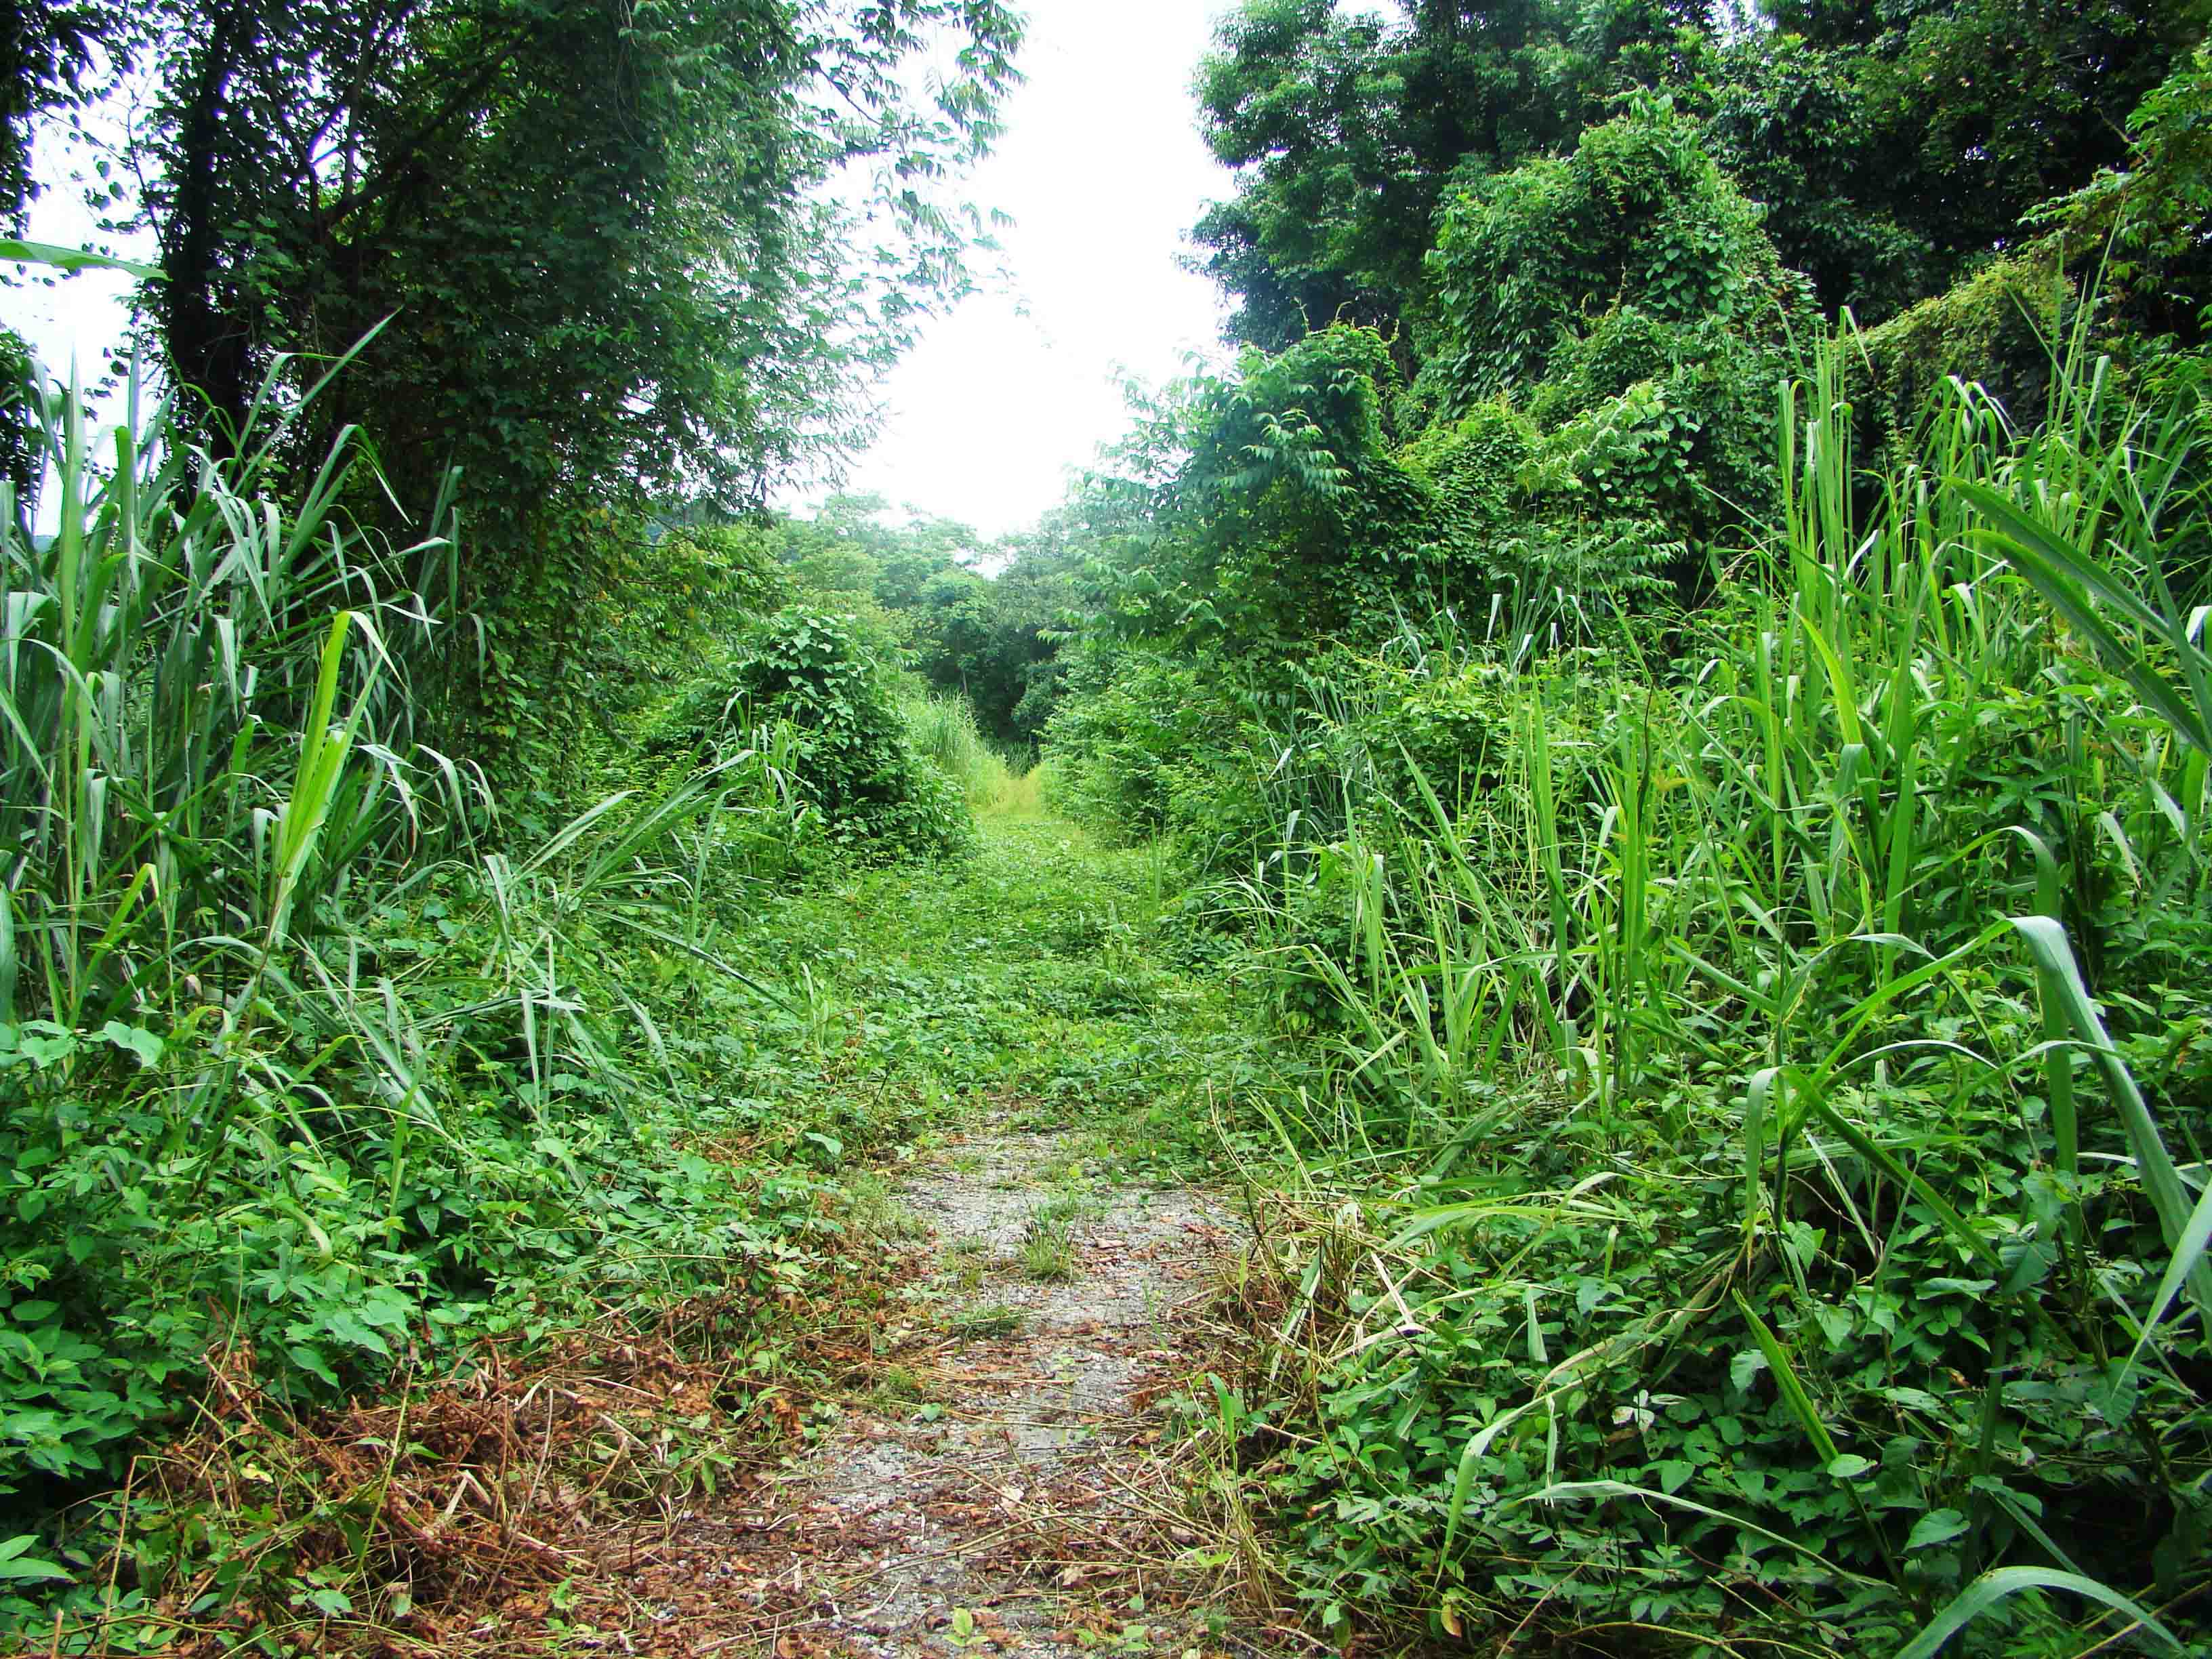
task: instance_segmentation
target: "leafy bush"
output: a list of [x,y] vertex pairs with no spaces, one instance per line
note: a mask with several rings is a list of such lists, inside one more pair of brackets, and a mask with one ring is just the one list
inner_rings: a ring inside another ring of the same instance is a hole
[[1802,280],[1784,270],[1759,227],[1759,213],[1716,168],[1690,122],[1664,100],[1644,98],[1613,121],[1586,131],[1575,154],[1488,177],[1448,204],[1431,264],[1437,283],[1434,346],[1410,407],[1437,405],[1438,419],[1408,450],[1407,465],[1442,490],[1436,532],[1456,568],[1478,573],[1525,629],[1561,621],[1571,626],[1703,583],[1708,551],[1769,517],[1777,501],[1770,450],[1773,401],[1790,334],[1812,320]]
[[1824,309],[1832,314],[1847,306],[1863,323],[1876,324],[1942,284],[1948,259],[1916,216],[1936,204],[1933,198],[1896,200],[1906,158],[1885,150],[1886,130],[1862,76],[1869,66],[1859,52],[1817,47],[1788,29],[1738,40],[1722,54],[1703,136],[1724,171],[1766,210],[1765,228],[1784,263],[1813,279]]
[[1880,441],[1910,441],[1915,424],[1948,381],[1956,379],[1984,386],[2015,419],[2032,427],[2045,416],[2053,343],[2063,338],[2075,309],[2075,290],[2064,276],[2056,247],[2047,243],[1996,260],[1946,291],[1915,304],[1863,336],[1871,381],[1870,411]]
[[1153,436],[1164,478],[1141,486],[1152,532],[1127,539],[1133,567],[1112,572],[1114,620],[1124,637],[1250,659],[1290,659],[1312,637],[1388,629],[1399,606],[1429,607],[1437,582],[1424,557],[1427,491],[1388,451],[1382,408],[1397,376],[1388,343],[1375,331],[1339,325],[1318,331],[1274,358],[1248,352],[1235,379],[1199,378]]
[[1047,730],[1047,802],[1112,844],[1164,836],[1174,840],[1187,863],[1201,872],[1240,872],[1277,841],[1278,824],[1267,792],[1255,696],[1231,689],[1218,672],[1163,656],[1131,653],[1080,661],[1070,673],[1073,691],[1060,702]]
[[[1458,420],[1431,428],[1401,453],[1401,464],[1433,494],[1434,511],[1423,528],[1446,632],[1516,637],[1584,626],[1667,594],[1668,573],[1685,565],[1688,552],[1680,538],[1653,516],[1650,495],[1638,492],[1640,476],[1668,467],[1670,429],[1691,426],[1668,415],[1651,387],[1640,385],[1562,432],[1547,433],[1504,396],[1478,404]],[[1414,619],[1401,612],[1400,630]]]
[[647,733],[649,750],[712,764],[781,729],[794,786],[813,816],[811,831],[829,848],[887,860],[959,854],[972,846],[973,823],[950,780],[919,754],[884,665],[863,647],[849,619],[802,605],[790,605],[744,630],[726,663],[678,696]]

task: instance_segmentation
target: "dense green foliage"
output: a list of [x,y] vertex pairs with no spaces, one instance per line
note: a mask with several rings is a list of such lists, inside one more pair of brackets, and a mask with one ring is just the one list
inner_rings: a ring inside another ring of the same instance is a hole
[[1196,231],[1243,355],[1139,399],[1128,432],[1036,531],[1001,540],[867,496],[771,513],[770,487],[864,432],[861,385],[964,280],[977,228],[926,189],[991,138],[1018,26],[996,5],[418,1],[375,10],[170,3],[143,16],[31,9],[3,138],[20,209],[22,135],[111,49],[142,64],[163,276],[147,291],[181,390],[97,459],[74,400],[29,377],[0,547],[0,1617],[57,1641],[161,1645],[181,1583],[199,1620],[297,1609],[267,1651],[326,1642],[334,1616],[401,1620],[360,1510],[341,1575],[241,1498],[117,1492],[210,1386],[308,1411],[586,1320],[684,1322],[766,1375],[797,1305],[839,1277],[838,1167],[984,1097],[1114,1128],[1131,1156],[1242,1170],[1253,1233],[1218,1310],[1234,1332],[1184,1411],[1194,1492],[1262,1594],[1330,1640],[1629,1653],[2194,1651],[2212,1638],[2212,267],[2203,1],[1778,0],[1754,19],[1694,3],[1245,1],[1198,74],[1201,125],[1235,179]]
[[[240,1516],[99,1503],[216,1373],[295,1410],[460,1360],[489,1335],[558,1328],[614,1305],[629,1327],[706,1296],[716,1341],[754,1343],[819,1260],[822,1198],[808,1171],[900,1127],[897,1108],[854,1119],[810,1098],[798,1017],[719,944],[770,880],[872,828],[936,851],[969,842],[966,810],[905,737],[890,674],[833,616],[817,624],[842,647],[772,660],[794,582],[756,536],[703,527],[666,534],[647,511],[667,490],[739,499],[862,427],[859,379],[910,337],[913,319],[960,287],[963,232],[921,185],[987,142],[1014,26],[996,9],[712,8],[647,17],[587,4],[562,10],[402,5],[379,15],[191,5],[132,15],[104,46],[137,52],[161,100],[153,214],[165,270],[151,294],[180,391],[158,410],[131,392],[110,467],[78,404],[25,369],[11,392],[31,463],[3,490],[7,757],[0,772],[0,1513],[50,1533],[0,1539],[5,1619],[49,1622],[16,1589],[54,1581],[76,1613],[106,1607],[98,1642],[163,1644],[165,1585],[222,1583],[193,1612],[222,1620],[234,1596],[333,1611],[306,1536]],[[641,763],[644,734],[706,659],[752,676],[765,753],[723,731],[684,766]],[[892,240],[877,247],[819,187],[838,170],[882,168]],[[964,71],[916,110],[901,67],[945,22],[968,32]]]
[[966,811],[948,779],[917,751],[881,664],[866,652],[851,620],[796,605],[760,619],[740,634],[726,665],[684,690],[646,735],[647,751],[677,754],[688,768],[724,766],[732,757],[769,745],[791,769],[802,813],[801,834],[816,833],[830,846],[890,856],[951,856],[967,848],[969,831]]
[[2125,125],[2141,101],[2201,42],[2208,15],[2201,0],[2051,7],[2014,0],[1897,0],[1831,5],[1779,0],[1745,27],[1699,1],[1524,0],[1500,7],[1424,0],[1394,15],[1321,0],[1249,0],[1231,13],[1197,86],[1206,135],[1218,159],[1239,171],[1234,196],[1212,206],[1194,230],[1206,268],[1237,301],[1234,337],[1274,349],[1332,320],[1415,324],[1407,362],[1425,354],[1419,326],[1434,317],[1420,269],[1437,216],[1455,193],[1547,153],[1564,153],[1626,92],[1665,90],[1703,125],[1708,146],[1752,198],[1764,204],[1784,264],[1812,277],[1823,303],[1875,321],[1948,283],[2015,237],[2023,215],[2130,159]]
[[[1204,1422],[1220,1493],[1267,1510],[1293,1592],[1340,1638],[1374,1624],[1487,1644],[1540,1626],[1571,1651],[1905,1650],[1975,1621],[1967,1650],[2078,1651],[2117,1593],[2199,1635],[2209,1467],[2202,1153],[2212,1121],[2201,1048],[2212,684],[2198,641],[2207,551],[2199,13],[2187,8],[2025,12],[1972,5],[1816,9],[1724,40],[1687,15],[1605,55],[1596,9],[1411,9],[1405,18],[1255,3],[1231,18],[1200,91],[1239,194],[1200,228],[1259,355],[1162,398],[1089,487],[1094,609],[1047,735],[1052,799],[1109,833],[1171,836],[1194,888],[1182,925],[1259,989],[1279,1057],[1245,1097],[1291,1172],[1243,1299],[1252,1343]],[[1507,106],[1437,157],[1432,120]],[[1423,77],[1456,49],[1489,105]]]
[[[829,1063],[838,971],[799,972],[793,940],[751,932],[791,872],[973,848],[964,787],[1003,806],[1013,779],[968,718],[964,756],[902,709],[896,664],[854,619],[810,609],[787,571],[738,533],[702,530],[635,539],[634,599],[672,583],[691,604],[635,604],[607,621],[611,647],[643,663],[712,641],[717,700],[682,760],[654,749],[702,684],[696,668],[631,693],[608,716],[622,742],[586,750],[610,792],[570,818],[537,826],[546,796],[495,791],[474,766],[420,744],[411,664],[433,662],[444,618],[400,586],[407,557],[343,510],[351,479],[384,484],[358,443],[333,451],[301,498],[277,495],[303,422],[273,422],[246,453],[211,466],[161,410],[124,433],[115,474],[94,470],[85,410],[57,386],[33,386],[33,431],[54,471],[58,534],[31,536],[1,485],[8,641],[0,707],[11,734],[0,778],[0,1626],[90,1651],[161,1647],[182,1635],[165,1597],[191,1583],[195,1622],[268,1631],[275,1650],[330,1638],[331,1617],[405,1623],[410,1568],[382,1561],[377,1495],[337,1489],[303,1518],[212,1504],[186,1490],[117,1499],[136,1459],[187,1427],[203,1389],[248,1389],[269,1413],[313,1410],[611,1313],[618,1334],[672,1321],[755,1368],[767,1365],[796,1298],[830,1279],[840,1231],[823,1172],[911,1132],[933,1107],[989,1086],[992,1046],[1041,1077],[1051,1061],[1015,1035],[1049,1011],[1138,1006],[1119,978],[1024,973],[993,1012],[948,1049],[934,1002],[903,1018],[872,1015]],[[350,1571],[336,1573],[315,1541],[330,1525],[363,1539]],[[1052,922],[1086,945],[1103,924],[1087,911]],[[1126,1060],[1102,1042],[1089,1081]],[[805,951],[853,959],[815,929]]]
[[647,800],[617,793],[553,834],[482,851],[499,806],[474,771],[411,744],[406,635],[437,623],[407,597],[382,598],[396,556],[336,507],[361,452],[334,452],[309,495],[282,505],[268,493],[294,431],[280,424],[228,465],[204,466],[158,414],[125,440],[113,477],[90,471],[82,410],[55,391],[40,406],[59,482],[59,533],[33,541],[6,514],[8,760],[0,774],[0,837],[10,881],[0,925],[0,1058],[8,1338],[0,1347],[0,1503],[24,1516],[118,1480],[148,1426],[171,1422],[204,1368],[235,1349],[278,1399],[314,1399],[387,1376],[403,1355],[591,1305],[615,1285],[646,1307],[732,1278],[767,1297],[781,1270],[758,1253],[795,1222],[773,1168],[736,1183],[692,1150],[714,1121],[759,1128],[779,1120],[770,1095],[694,1098],[744,987],[696,951],[715,896],[678,872],[734,859],[773,868],[785,842],[780,793],[763,758],[742,752]]
[[886,524],[887,505],[878,496],[837,496],[809,516],[783,520],[764,533],[763,546],[799,584],[840,606],[870,617],[909,658],[912,669],[939,692],[967,700],[993,741],[1026,745],[1040,730],[1054,682],[1058,623],[1073,600],[1071,557],[1064,540],[1045,529],[988,544],[963,524],[924,517]]
[[[1323,1613],[1347,1618],[1382,1603],[1516,1623],[1539,1599],[1568,1619],[1627,1616],[1715,1638],[1751,1634],[1771,1596],[1836,1647],[1899,1644],[1928,1607],[2008,1555],[2181,1594],[2207,1521],[2192,1488],[2212,1451],[2193,1321],[2132,1360],[2141,1302],[2171,1257],[2191,1200],[2162,1167],[2193,1156],[2212,1082],[2191,1052],[2207,1012],[2187,966],[2207,948],[2202,817],[2167,819],[2166,803],[2202,798],[2207,754],[2166,721],[2057,634],[1964,485],[1923,503],[1941,478],[1983,479],[2034,515],[2014,532],[2072,545],[2095,523],[2136,582],[2162,506],[2158,479],[2072,432],[2021,445],[1980,404],[1964,403],[1864,520],[1854,510],[1830,382],[1791,515],[1761,580],[1688,623],[1674,669],[1656,680],[1632,654],[1592,647],[1529,673],[1480,648],[1332,662],[1307,711],[1260,726],[1247,767],[1284,838],[1233,892],[1273,980],[1282,1028],[1310,1034],[1322,1079],[1280,1110],[1307,1155],[1396,1170],[1357,1229],[1277,1243],[1287,1294],[1310,1304],[1315,1418],[1255,1369],[1254,1418],[1320,1435],[1266,1462]],[[1395,1293],[1413,1310],[1395,1340],[1352,1340]],[[2030,492],[2063,481],[2073,514],[2052,523]],[[2099,1078],[2048,1038],[2109,1054]],[[1304,1250],[1343,1266],[1296,1288]],[[2162,527],[2200,544],[2205,527],[2186,510]]]
[[1710,20],[1706,3],[1568,5],[1540,0],[1477,7],[1447,0],[1421,0],[1401,20],[1323,0],[1256,0],[1231,12],[1197,86],[1206,137],[1218,160],[1240,172],[1237,196],[1212,207],[1194,232],[1207,269],[1238,301],[1236,337],[1274,349],[1336,319],[1389,329],[1416,302],[1432,217],[1452,183],[1513,167],[1567,143],[1620,89],[1670,80],[1678,29]]

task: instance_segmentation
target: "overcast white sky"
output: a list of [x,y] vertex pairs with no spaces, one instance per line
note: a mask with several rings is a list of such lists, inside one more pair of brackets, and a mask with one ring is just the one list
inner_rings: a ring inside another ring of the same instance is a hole
[[[124,348],[129,321],[127,301],[132,284],[128,276],[111,271],[83,271],[65,279],[22,274],[25,268],[10,267],[11,274],[23,276],[20,285],[0,289],[0,319],[20,333],[51,371],[66,379],[74,358],[88,386],[106,370],[112,355]],[[47,138],[37,143],[36,172],[47,187],[32,206],[27,230],[30,239],[71,247],[95,246],[151,263],[155,255],[149,235],[124,240],[102,236],[85,200],[82,179],[70,178],[69,169],[87,174],[95,158]],[[86,113],[87,126],[104,145],[118,143],[129,109],[121,100]]]
[[[1198,137],[1189,82],[1227,0],[1028,0],[1030,24],[1020,64],[1027,78],[1006,105],[1005,137],[965,192],[981,205],[1010,212],[1018,222],[1001,234],[1012,286],[974,297],[936,324],[884,386],[890,419],[879,440],[854,465],[845,488],[969,524],[988,537],[1025,526],[1061,498],[1069,476],[1126,425],[1117,370],[1154,384],[1185,372],[1187,353],[1218,351],[1222,309],[1212,284],[1178,268],[1176,257],[1205,202],[1226,192],[1230,182]],[[89,381],[123,336],[125,279],[87,272],[59,286],[0,289],[0,313],[59,374],[75,352]],[[80,246],[94,240],[78,190],[59,183],[34,207],[33,237]]]
[[1225,0],[1027,0],[1030,25],[1020,64],[1028,79],[1009,100],[1000,150],[974,176],[971,199],[1012,214],[1018,224],[1002,235],[1012,291],[975,296],[936,325],[886,383],[890,418],[878,442],[856,463],[847,487],[969,523],[988,536],[1026,526],[1063,496],[1068,475],[1127,425],[1116,367],[1153,383],[1185,373],[1185,353],[1217,350],[1222,313],[1212,283],[1179,270],[1175,258],[1204,203],[1226,193],[1230,182],[1198,137],[1190,82]]

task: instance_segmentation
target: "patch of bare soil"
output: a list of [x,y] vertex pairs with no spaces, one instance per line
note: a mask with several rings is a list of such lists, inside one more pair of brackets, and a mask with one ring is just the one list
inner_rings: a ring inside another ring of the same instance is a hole
[[862,1403],[848,1404],[787,1465],[722,1502],[702,1502],[595,1550],[599,1574],[563,1643],[564,1651],[874,1659],[970,1652],[1024,1659],[1079,1654],[1249,1655],[1261,1647],[1206,1609],[1208,1541],[1192,1530],[1163,1452],[1158,1399],[1177,1383],[1172,1326],[1179,1310],[1198,1301],[1232,1235],[1229,1217],[1190,1190],[1088,1188],[1068,1180],[1065,1148],[1052,1138],[991,1135],[961,1144],[908,1175],[893,1195],[912,1231],[927,1231],[927,1274],[875,1337],[876,1387]]

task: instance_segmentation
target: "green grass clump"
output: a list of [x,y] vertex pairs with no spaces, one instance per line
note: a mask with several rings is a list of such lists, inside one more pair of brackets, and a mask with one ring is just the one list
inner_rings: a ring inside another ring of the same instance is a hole
[[848,1171],[842,1184],[847,1225],[855,1232],[885,1243],[908,1243],[928,1237],[931,1229],[926,1218],[896,1195],[889,1179],[874,1170]]
[[948,1247],[945,1258],[946,1273],[957,1291],[967,1292],[978,1289],[983,1282],[989,1266],[990,1247],[987,1240],[975,1237],[964,1237],[955,1241]]
[[1024,1276],[1038,1283],[1066,1282],[1076,1276],[1076,1212],[1064,1206],[1042,1206],[1032,1211],[1025,1223],[1018,1257]]
[[878,1404],[896,1405],[920,1401],[929,1398],[929,1389],[923,1381],[908,1367],[895,1364],[884,1367],[877,1377],[871,1396]]
[[995,788],[985,808],[990,812],[1001,817],[1032,818],[1042,817],[1047,812],[1044,798],[1048,779],[1041,763],[1017,774],[1011,774]]
[[971,704],[963,697],[935,691],[908,697],[901,708],[915,747],[960,788],[971,810],[981,816],[1031,818],[1043,815],[1050,774],[1042,763],[1018,764],[982,732]]

